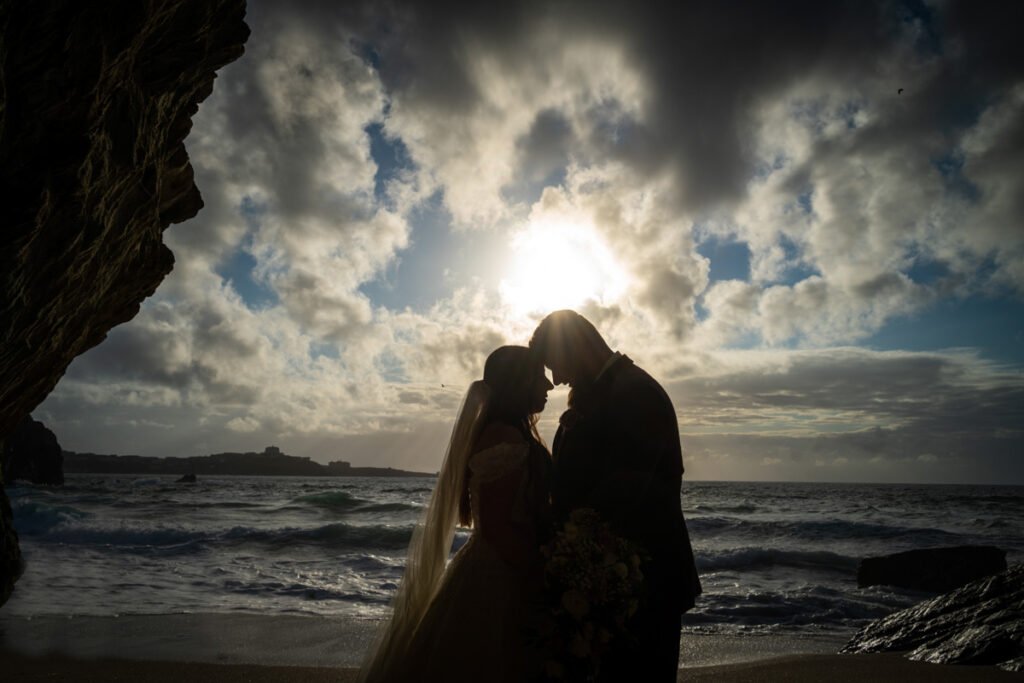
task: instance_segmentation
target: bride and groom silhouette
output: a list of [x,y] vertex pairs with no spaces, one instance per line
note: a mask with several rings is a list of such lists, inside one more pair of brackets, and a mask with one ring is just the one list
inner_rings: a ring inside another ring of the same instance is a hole
[[[661,385],[624,355],[612,351],[590,321],[572,310],[550,313],[536,328],[528,347],[504,346],[489,354],[482,379],[471,384],[458,415],[438,480],[423,518],[414,531],[403,578],[393,602],[394,613],[378,634],[359,676],[366,683],[417,681],[530,681],[557,678],[574,681],[572,658],[583,656],[538,626],[557,605],[545,585],[545,550],[559,528],[579,510],[591,511],[618,537],[637,549],[642,580],[637,602],[618,637],[603,636],[602,656],[587,676],[600,681],[676,681],[681,613],[691,608],[701,589],[679,498],[683,468],[675,409]],[[550,454],[537,433],[536,422],[552,386],[544,367],[550,368],[554,383],[570,385],[569,409],[562,415]],[[448,563],[456,524],[473,527],[469,539]],[[568,568],[586,578],[589,567]]]

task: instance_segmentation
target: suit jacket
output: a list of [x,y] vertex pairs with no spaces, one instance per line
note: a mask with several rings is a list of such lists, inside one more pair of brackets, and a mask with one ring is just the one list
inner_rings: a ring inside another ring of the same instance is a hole
[[556,519],[563,519],[575,508],[592,507],[624,537],[642,546],[651,557],[643,568],[648,593],[661,604],[674,605],[682,612],[692,608],[701,588],[694,562],[693,552],[679,500],[683,468],[677,420],[670,398],[654,379],[625,356],[618,357],[586,392],[573,396],[572,406],[562,417],[553,445],[552,505]]

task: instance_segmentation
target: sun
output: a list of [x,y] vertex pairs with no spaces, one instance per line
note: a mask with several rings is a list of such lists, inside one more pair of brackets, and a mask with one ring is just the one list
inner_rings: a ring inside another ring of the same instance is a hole
[[499,287],[502,297],[514,309],[521,314],[542,313],[565,308],[576,308],[589,301],[605,305],[614,301],[623,294],[628,283],[627,273],[604,242],[593,228],[576,223],[553,221],[537,221],[531,223],[520,233],[513,238],[509,265]]

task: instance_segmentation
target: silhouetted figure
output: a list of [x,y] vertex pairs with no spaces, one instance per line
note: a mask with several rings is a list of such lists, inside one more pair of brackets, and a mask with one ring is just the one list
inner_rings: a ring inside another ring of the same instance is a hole
[[[543,562],[540,548],[550,528],[550,456],[536,432],[536,415],[543,410],[551,385],[541,364],[525,346],[502,346],[490,354],[484,366],[483,379],[471,383],[454,425],[449,446],[427,509],[412,535],[401,584],[392,603],[392,616],[380,629],[357,678],[362,683],[404,683],[408,681],[443,681],[447,683],[518,683],[538,677],[542,665],[541,654],[527,634],[532,614],[543,602],[541,595]],[[448,563],[456,524],[473,527],[469,538]]]
[[696,596],[702,592],[680,503],[680,491],[683,469],[676,413],[671,401],[659,383],[627,357],[611,350],[591,323],[574,311],[564,310],[547,315],[535,331],[529,346],[551,370],[553,382],[570,384],[569,410],[563,415],[553,443],[552,507],[557,520],[566,518],[573,509],[593,508],[622,536],[642,546],[651,558],[642,566],[647,600],[628,625],[636,644],[621,643],[613,648],[601,665],[600,681],[673,681],[677,680],[681,613],[693,607]]

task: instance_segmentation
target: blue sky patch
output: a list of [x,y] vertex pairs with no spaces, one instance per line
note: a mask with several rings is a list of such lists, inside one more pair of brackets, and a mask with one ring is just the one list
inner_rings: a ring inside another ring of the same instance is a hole
[[697,246],[697,252],[710,260],[709,281],[713,282],[721,280],[738,280],[749,281],[751,252],[747,243],[711,235]]
[[455,283],[475,278],[492,286],[498,284],[500,272],[496,265],[502,262],[501,253],[508,240],[494,232],[454,232],[451,228],[451,216],[444,206],[442,195],[438,192],[411,212],[409,246],[399,254],[390,266],[375,279],[360,286],[359,291],[366,295],[373,304],[395,310],[411,309],[420,312],[426,311],[437,302],[451,295]]
[[370,150],[371,156],[377,167],[375,175],[375,197],[380,201],[387,201],[386,187],[388,181],[396,177],[401,171],[411,169],[413,165],[412,159],[404,142],[399,138],[390,138],[384,134],[384,124],[377,122],[369,125],[364,129],[370,139]]
[[938,351],[944,349],[966,347],[975,348],[985,359],[1016,364],[1024,363],[1024,301],[1006,297],[990,298],[977,297],[944,300],[918,314],[891,319],[880,330],[860,344],[876,350]]
[[326,357],[335,360],[340,359],[340,353],[336,344],[328,342],[322,342],[312,341],[309,347],[309,354],[311,359],[315,360],[321,357]]
[[254,278],[254,272],[257,265],[257,261],[244,246],[240,246],[218,265],[214,271],[238,293],[246,307],[252,310],[262,310],[276,305],[279,301],[277,294],[270,286]]

